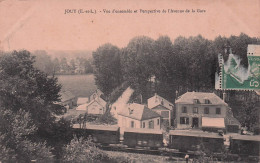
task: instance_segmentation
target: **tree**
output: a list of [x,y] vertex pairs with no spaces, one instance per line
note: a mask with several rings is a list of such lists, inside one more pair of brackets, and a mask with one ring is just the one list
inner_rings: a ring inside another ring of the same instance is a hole
[[53,156],[51,152],[51,148],[46,146],[46,142],[34,142],[29,140],[29,136],[33,134],[37,129],[34,124],[33,124],[29,113],[21,109],[16,112],[14,112],[8,108],[1,107],[0,110],[0,124],[1,122],[0,129],[0,161],[7,162],[31,162],[31,160],[35,160],[38,162],[53,162]]
[[235,118],[236,116],[241,124],[241,126],[248,127],[249,130],[252,131],[253,131],[254,128],[253,127],[257,126],[259,121],[258,120],[258,107],[256,107],[256,102],[254,102],[250,100],[251,101],[245,101],[241,103],[241,106],[243,106],[239,108],[237,107]]
[[140,36],[132,39],[129,43],[126,48],[122,50],[122,63],[124,63],[123,67],[125,80],[129,81],[132,87],[136,88],[137,92],[138,91],[146,98],[147,94],[147,90],[146,87],[148,83],[150,78],[155,74],[154,69],[155,63],[156,61],[154,55],[154,50],[153,46],[154,40],[148,37],[144,36]]
[[53,63],[53,75],[58,74],[56,73],[60,73],[60,65],[59,60],[60,59],[56,58],[52,61]]
[[73,72],[74,73],[76,69],[76,67],[74,59],[71,59],[70,62],[70,68],[71,72]]
[[46,133],[51,127],[54,122],[57,109],[53,105],[60,100],[59,92],[61,87],[57,82],[57,78],[53,77],[49,77],[44,73],[34,67],[35,57],[31,56],[28,51],[14,51],[11,53],[3,54],[0,58],[0,102],[1,100],[0,106],[6,108],[6,107],[16,113],[21,109],[29,113],[30,113],[33,122],[36,127],[38,132]]
[[107,96],[111,93],[113,89],[120,85],[122,82],[121,62],[120,61],[120,51],[117,47],[110,44],[105,44],[101,46],[94,52],[93,53],[93,59],[95,80],[96,84],[101,91]]
[[61,74],[62,73],[66,73],[64,74],[68,73],[69,69],[69,66],[66,58],[65,57],[61,58],[60,63]]

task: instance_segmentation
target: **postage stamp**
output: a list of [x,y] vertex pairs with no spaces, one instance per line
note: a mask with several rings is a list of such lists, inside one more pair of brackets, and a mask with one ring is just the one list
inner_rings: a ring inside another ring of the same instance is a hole
[[231,90],[259,90],[260,88],[260,45],[248,45],[247,55],[248,61],[248,67],[246,68],[240,65],[240,61],[241,61],[239,57],[233,54],[229,54],[227,61],[224,61],[222,54],[219,54],[218,58],[219,60],[220,67],[220,71],[216,76],[216,80],[215,85],[216,89]]

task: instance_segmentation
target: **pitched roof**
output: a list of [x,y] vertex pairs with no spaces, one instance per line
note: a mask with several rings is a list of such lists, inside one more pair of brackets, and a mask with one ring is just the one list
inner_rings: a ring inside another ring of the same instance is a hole
[[84,104],[88,102],[89,98],[87,97],[78,97],[77,104],[78,105]]
[[75,98],[75,94],[74,96],[70,91],[65,91],[60,93],[61,97],[61,102],[64,102],[72,99]]
[[170,109],[160,104],[156,106],[150,109],[154,110],[170,110]]
[[[154,96],[148,99],[148,106],[150,109],[155,107],[156,104],[156,106],[158,105],[162,105],[170,110],[172,110],[172,108],[174,105],[170,102],[164,98],[162,97],[157,94],[154,95]],[[154,100],[156,100],[158,101],[150,102]]]
[[103,107],[106,107],[106,101],[105,101],[101,98],[96,98],[94,99],[88,103],[85,103],[80,105],[75,109],[78,110],[86,110],[87,107],[93,103],[96,102]]
[[99,97],[104,94],[101,90],[97,89],[96,91],[95,89],[95,93],[94,91],[90,97],[90,101],[92,101],[94,98]]
[[119,115],[125,116],[133,119],[140,120],[145,120],[154,118],[161,117],[159,114],[151,110],[145,106],[140,104],[134,103],[130,104],[129,104],[127,108],[121,110],[118,114]]
[[214,93],[202,92],[188,92],[184,94],[177,99],[175,103],[193,104],[194,104],[193,100],[196,99],[198,99],[200,103],[201,104],[205,104],[205,99],[208,99],[209,100],[211,105],[227,105],[227,103],[226,103],[218,96]]
[[87,104],[86,106],[88,106],[94,102],[95,102],[95,101],[103,107],[107,106],[106,105],[106,101],[103,100],[103,99],[99,97],[94,99],[88,103]]

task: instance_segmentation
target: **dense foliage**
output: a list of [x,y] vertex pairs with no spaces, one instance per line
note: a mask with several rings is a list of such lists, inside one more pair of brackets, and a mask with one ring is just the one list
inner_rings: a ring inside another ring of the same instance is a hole
[[[108,94],[112,92],[113,88],[120,85],[124,81],[130,82],[131,86],[141,93],[144,99],[148,98],[154,91],[171,100],[175,99],[176,93],[181,94],[187,91],[210,91],[214,89],[215,77],[215,73],[217,70],[217,57],[219,53],[223,54],[225,59],[229,52],[225,52],[225,47],[231,47],[234,54],[238,55],[241,59],[242,65],[247,66],[247,44],[259,44],[259,40],[256,38],[251,38],[243,33],[238,36],[231,36],[228,38],[219,36],[213,41],[206,39],[199,35],[195,37],[186,38],[181,36],[175,39],[173,43],[168,36],[162,36],[155,40],[145,36],[134,37],[125,48],[120,49],[110,44],[106,44],[99,47],[93,54],[95,69],[96,83],[99,88]],[[152,80],[153,77],[155,81]]]
[[[220,36],[212,40],[206,39],[199,35],[195,37],[186,38],[181,36],[176,38],[173,43],[168,36],[160,36],[157,41],[145,36],[139,36],[132,39],[126,47],[120,49],[110,44],[106,44],[99,47],[93,54],[95,69],[96,85],[107,94],[110,94],[114,88],[118,87],[123,82],[127,81],[136,90],[131,98],[131,101],[141,101],[145,104],[145,100],[149,98],[156,92],[168,100],[172,102],[179,96],[188,91],[198,91],[211,92],[215,91],[215,74],[218,70],[218,54],[223,54],[225,60],[231,52],[226,50],[229,46],[232,50],[232,53],[237,55],[241,58],[241,62],[243,66],[247,67],[247,48],[248,44],[260,44],[259,39],[257,38],[252,38],[243,33],[238,36],[230,36],[229,38]],[[226,91],[228,96],[235,98],[234,91]],[[244,125],[244,120],[240,120]],[[216,92],[220,95],[221,95],[221,92]]]

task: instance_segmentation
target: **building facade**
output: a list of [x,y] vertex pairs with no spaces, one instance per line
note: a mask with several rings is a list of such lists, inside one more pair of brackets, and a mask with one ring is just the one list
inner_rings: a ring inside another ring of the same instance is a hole
[[173,104],[162,97],[156,94],[154,96],[148,99],[148,108],[156,112],[160,115],[161,115],[162,121],[163,121],[169,124],[170,127],[174,115],[173,114],[173,110],[174,106]]
[[161,116],[157,113],[151,110],[145,106],[140,104],[132,103],[134,104],[129,104],[128,107],[118,113],[118,126],[122,128],[136,128],[155,129],[160,129],[161,121]]
[[93,98],[93,100],[88,103],[80,105],[75,109],[78,110],[82,110],[86,111],[87,114],[99,115],[103,115],[106,111],[106,101],[102,99],[103,98],[96,96],[98,97]]
[[[175,103],[176,107],[176,124],[178,129],[191,128],[197,128],[201,129],[204,127],[222,128],[224,127],[222,121],[224,122],[224,118],[226,117],[228,106],[222,99],[215,94],[214,93],[192,92],[187,92],[178,98]],[[205,121],[203,124],[203,117],[205,117],[204,120]],[[214,126],[208,126],[207,124],[210,124]]]

